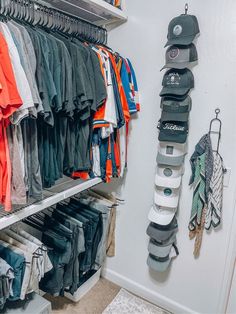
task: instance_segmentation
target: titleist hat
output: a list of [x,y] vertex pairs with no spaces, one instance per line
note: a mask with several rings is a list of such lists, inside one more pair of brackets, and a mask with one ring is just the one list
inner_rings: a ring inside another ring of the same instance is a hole
[[180,166],[184,161],[185,154],[187,153],[187,146],[185,142],[184,144],[169,142],[159,142],[159,146],[158,150],[157,161],[158,164],[174,166]]
[[187,95],[187,94],[194,86],[194,77],[192,73],[189,69],[169,69],[165,74],[163,78],[162,85],[163,87],[160,93],[160,97],[165,96],[173,95],[178,97],[179,96]]
[[188,67],[190,63],[196,62],[198,60],[198,56],[196,48],[194,44],[190,44],[189,46],[172,46],[167,49],[165,59],[166,59],[165,64],[165,65],[161,70],[168,68],[183,69]]
[[191,44],[194,39],[200,32],[197,18],[194,15],[182,14],[181,15],[174,18],[170,21],[168,28],[168,33],[167,38],[168,40],[165,46],[176,45],[187,45]]
[[188,133],[188,122],[182,121],[160,121],[159,130],[160,130],[158,140],[159,138],[159,141],[175,142],[178,143],[185,143],[187,139]]

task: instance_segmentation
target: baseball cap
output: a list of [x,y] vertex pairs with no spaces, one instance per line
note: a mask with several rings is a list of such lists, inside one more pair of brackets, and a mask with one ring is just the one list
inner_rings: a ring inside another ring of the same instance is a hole
[[166,187],[173,188],[175,189],[180,187],[182,175],[183,173],[182,166],[176,167],[170,166],[165,167],[161,165],[157,168],[157,173],[155,177],[155,185],[161,187]]
[[148,219],[152,222],[156,223],[156,224],[165,226],[169,224],[171,224],[170,223],[175,215],[177,210],[177,206],[176,208],[170,208],[162,206],[158,206],[154,204],[151,208],[148,215]]
[[155,204],[159,206],[171,208],[177,208],[179,199],[180,189],[178,188],[171,188],[167,186],[165,187],[156,186],[155,188],[154,199]]
[[169,256],[163,258],[157,257],[151,254],[149,254],[147,260],[147,265],[153,270],[159,272],[165,272],[168,268],[170,264],[171,260],[169,257]]
[[164,75],[162,83],[163,88],[162,89],[160,93],[160,96],[166,96],[170,95],[181,96],[186,95],[189,91],[190,89],[194,87],[194,78],[192,73],[191,70],[187,69],[171,69],[167,71]]
[[174,242],[176,233],[177,233],[178,227],[176,217],[174,217],[171,222],[171,223],[165,226],[156,224],[152,222],[151,222],[147,228],[146,232],[148,236],[156,241],[160,244],[165,245],[167,245]]
[[167,38],[168,40],[165,46],[176,45],[190,45],[196,36],[196,35],[200,33],[197,17],[193,15],[183,14],[181,14],[170,21],[168,28],[168,33]]
[[158,164],[174,166],[179,166],[184,162],[184,158],[186,153],[187,146],[186,143],[182,144],[181,143],[165,142],[159,142],[159,146],[157,158],[157,162]]
[[180,143],[185,143],[187,139],[188,133],[188,122],[182,121],[160,121],[159,125],[158,126],[159,130],[160,130],[158,139],[160,140],[158,141],[164,141]]
[[168,99],[162,98],[160,108],[161,106],[162,112],[161,121],[188,121],[189,113],[191,109],[192,105],[192,101],[190,96],[188,96],[183,100],[179,101],[175,99]]
[[[164,257],[169,256],[170,252],[173,247],[173,243],[166,245],[162,245],[158,243],[158,242],[153,239],[150,239],[149,241],[148,248],[148,252],[153,255],[157,257]],[[175,240],[176,242],[176,238],[175,236]],[[175,254],[173,251],[173,255]]]
[[183,69],[188,67],[190,63],[192,63],[198,60],[198,57],[197,50],[194,44],[191,44],[187,46],[180,46],[174,45],[169,47],[166,52],[165,60],[165,65],[161,70],[168,68]]

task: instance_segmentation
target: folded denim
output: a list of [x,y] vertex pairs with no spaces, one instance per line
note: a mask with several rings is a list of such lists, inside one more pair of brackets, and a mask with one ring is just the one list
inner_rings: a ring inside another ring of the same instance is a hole
[[26,239],[12,230],[6,230],[5,233],[9,236],[18,241],[24,245],[26,245],[28,248],[33,254],[32,262],[32,266],[29,283],[28,287],[27,292],[37,291],[38,289],[38,284],[41,278],[40,275],[39,259],[44,257],[40,255],[40,246]]
[[70,215],[74,218],[83,223],[84,234],[85,242],[85,252],[81,253],[79,258],[80,266],[80,272],[84,272],[88,271],[91,267],[91,262],[92,244],[93,232],[92,225],[89,220],[76,212],[76,207],[71,205],[64,205],[58,204],[57,207],[61,211]]
[[77,221],[65,216],[58,211],[54,211],[52,215],[54,219],[58,220],[61,224],[62,223],[73,232],[72,243],[72,252],[69,263],[65,265],[63,281],[63,287],[62,289],[64,293],[65,288],[69,289],[69,291],[72,295],[77,289],[77,283],[79,279],[79,260],[78,258],[80,253],[79,248],[80,236],[81,234],[79,229],[82,229],[79,225]]
[[3,309],[6,302],[9,298],[10,294],[9,285],[9,278],[7,276],[3,275],[1,275],[0,278],[0,307],[1,311]]
[[95,231],[93,237],[92,255],[91,266],[93,267],[97,253],[98,244],[100,243],[103,232],[102,216],[100,211],[97,210],[88,206],[84,205],[81,203],[76,199],[71,199],[71,201],[70,205],[74,206],[74,208],[76,208],[78,213],[89,219],[92,224],[93,224],[93,228]]
[[14,270],[14,275],[15,277],[12,286],[13,295],[8,298],[13,301],[15,300],[19,300],[20,299],[22,283],[23,281],[25,270],[25,260],[24,255],[21,255],[16,253],[6,245],[1,244],[0,242],[0,257],[6,261]]
[[25,268],[21,289],[20,299],[24,301],[26,294],[31,292],[33,291],[29,290],[29,285],[32,268],[32,264],[33,254],[31,250],[29,248],[18,241],[14,239],[3,233],[0,233],[0,243],[4,246],[6,246],[16,253],[21,255],[24,256],[25,260]]
[[57,234],[57,233],[50,230],[48,230],[42,234],[42,239],[45,244],[46,245],[50,248],[49,253],[49,257],[52,263],[53,264],[50,253],[52,251],[59,256],[59,258],[58,262],[61,264],[67,264],[69,261],[71,253],[71,238],[69,241],[67,238]]
[[67,228],[63,225],[59,223],[59,222],[55,220],[51,217],[47,215],[45,215],[44,225],[47,229],[55,231],[56,233],[69,239],[73,238],[72,237],[72,233],[71,230]]
[[13,296],[13,292],[12,288],[13,280],[15,276],[14,275],[14,271],[13,269],[4,259],[0,258],[0,276],[4,276],[8,278],[9,291],[9,295]]
[[53,266],[48,256],[48,252],[47,248],[41,241],[30,234],[24,230],[23,229],[20,223],[16,226],[13,226],[12,229],[15,232],[31,242],[36,244],[40,246],[39,254],[43,256],[37,260],[39,266],[40,274],[39,282],[44,276],[44,274],[51,270]]
[[60,258],[60,254],[52,250],[48,253],[53,266],[53,269],[46,273],[44,277],[40,282],[39,285],[40,289],[45,292],[49,293],[56,296],[60,294],[63,288],[63,282],[64,270],[65,264],[61,264]]
[[79,205],[91,211],[101,212],[102,216],[102,220],[103,230],[101,240],[99,243],[97,250],[96,258],[95,263],[96,261],[96,268],[99,268],[102,264],[103,263],[106,256],[106,244],[109,226],[110,208],[108,208],[108,206],[100,204],[98,202],[90,200],[89,196],[86,200],[86,198],[81,198],[77,201]]

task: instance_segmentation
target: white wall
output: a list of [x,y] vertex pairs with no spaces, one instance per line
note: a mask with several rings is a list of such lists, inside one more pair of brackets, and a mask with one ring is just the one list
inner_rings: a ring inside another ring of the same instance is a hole
[[234,268],[234,273],[232,282],[231,291],[229,296],[229,300],[227,308],[227,312],[228,314],[232,314],[236,313],[236,272]]
[[[168,24],[172,17],[183,13],[185,0],[126,0],[129,21],[125,24],[110,33],[109,40],[110,46],[131,59],[136,70],[141,96],[141,112],[133,122],[129,143],[129,156],[128,173],[120,192],[126,203],[120,207],[117,222],[117,230],[116,257],[108,260],[105,276],[146,297],[155,302],[168,307],[176,313],[196,312],[201,313],[219,313],[223,311],[220,301],[222,291],[231,223],[234,209],[236,166],[235,162],[236,150],[236,134],[235,130],[236,120],[236,0],[225,1],[219,0],[189,0],[189,13],[198,16],[201,34],[197,42],[197,47],[199,55],[199,63],[193,70],[195,78],[195,88],[192,93],[193,107],[191,114],[189,142],[189,153],[186,158],[186,170],[183,181],[183,190],[180,204],[179,219],[178,245],[180,253],[179,257],[174,261],[168,273],[162,274],[150,272],[146,264],[148,238],[145,233],[148,222],[147,216],[153,200],[154,177],[155,173],[158,133],[156,127],[160,114],[159,101],[159,94],[163,72],[159,72],[164,62],[165,44]],[[204,133],[208,131],[210,119],[214,116],[215,107],[220,107],[221,111],[220,117],[223,121],[222,138],[220,150],[226,166],[232,168],[232,174],[229,187],[224,190],[223,224],[221,229],[204,235],[200,258],[194,260],[193,253],[193,242],[188,239],[188,222],[191,208],[192,192],[187,185],[190,175],[189,158],[197,142]],[[119,183],[105,188],[120,191]]]

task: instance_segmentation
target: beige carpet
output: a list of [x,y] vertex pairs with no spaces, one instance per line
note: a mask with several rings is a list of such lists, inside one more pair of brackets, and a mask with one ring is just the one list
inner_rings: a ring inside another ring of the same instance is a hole
[[52,303],[52,314],[104,314],[126,314],[172,314],[168,312],[151,304],[144,300],[132,294],[113,283],[101,277],[98,282],[79,302],[75,303],[71,301],[64,297],[53,297],[47,294],[43,296]]
[[110,282],[102,277],[95,286],[77,303],[71,301],[64,297],[52,297],[48,294],[44,296],[47,299],[52,303],[52,313],[55,314],[101,314],[104,310],[112,301],[118,293],[120,291],[120,287],[115,284]]

